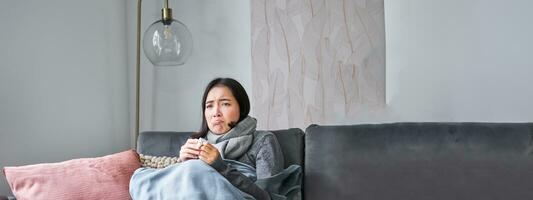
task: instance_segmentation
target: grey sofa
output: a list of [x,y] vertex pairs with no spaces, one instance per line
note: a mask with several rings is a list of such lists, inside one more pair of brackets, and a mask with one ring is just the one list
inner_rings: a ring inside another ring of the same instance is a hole
[[[299,129],[293,129],[273,131],[281,145],[285,158],[285,165],[296,164],[303,166],[304,172],[302,197],[309,200],[320,199],[408,200],[447,200],[496,199],[533,200],[533,123],[394,123],[392,124],[377,124],[338,126],[325,126],[311,125],[303,132]],[[181,132],[142,132],[138,141],[138,152],[149,155],[174,156],[191,133]]]
[[[310,125],[304,133],[299,129],[293,129],[273,131],[281,145],[285,158],[285,165],[298,164],[304,167],[303,199],[338,199],[421,200],[517,199],[533,199],[533,123],[395,123],[389,124],[334,126]],[[145,132],[140,135],[138,149],[139,153],[155,155],[175,155],[190,133],[164,132]]]

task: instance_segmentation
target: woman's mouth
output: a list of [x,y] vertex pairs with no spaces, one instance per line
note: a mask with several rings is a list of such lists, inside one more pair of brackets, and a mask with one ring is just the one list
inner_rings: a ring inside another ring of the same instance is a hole
[[213,125],[218,125],[223,123],[223,120],[215,120],[213,121],[212,122]]

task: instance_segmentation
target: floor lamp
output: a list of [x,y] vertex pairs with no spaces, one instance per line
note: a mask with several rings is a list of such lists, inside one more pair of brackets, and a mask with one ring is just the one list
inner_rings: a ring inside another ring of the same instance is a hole
[[[191,53],[193,45],[191,34],[186,26],[179,21],[172,18],[172,11],[168,5],[168,0],[165,0],[164,8],[161,9],[162,15],[161,19],[151,24],[145,32],[143,39],[143,49],[146,56],[154,66],[178,66],[184,64]],[[134,140],[136,146],[139,134],[140,118],[140,84],[141,80],[140,71],[140,58],[141,36],[141,14],[142,0],[137,0],[137,27],[136,32],[137,36],[136,41],[136,90],[135,125]]]

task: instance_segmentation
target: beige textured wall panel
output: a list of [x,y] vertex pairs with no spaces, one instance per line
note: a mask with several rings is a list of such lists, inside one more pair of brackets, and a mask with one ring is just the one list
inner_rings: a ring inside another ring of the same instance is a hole
[[385,107],[385,40],[383,0],[332,0],[328,1],[306,0],[252,0],[251,6],[252,10],[251,26],[252,30],[252,76],[254,113],[259,122],[258,127],[264,129],[278,129],[292,127],[304,128],[313,123],[322,124],[335,124],[349,121],[356,122],[360,114],[378,111]]

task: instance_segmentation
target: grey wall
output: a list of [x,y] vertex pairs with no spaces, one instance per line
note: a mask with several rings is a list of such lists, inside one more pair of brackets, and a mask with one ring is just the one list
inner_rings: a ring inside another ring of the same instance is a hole
[[[525,0],[504,1],[500,0],[474,1],[448,0],[385,0],[386,48],[386,86],[387,106],[383,109],[359,113],[358,117],[339,120],[337,124],[369,123],[407,121],[476,121],[509,122],[533,121],[533,108],[529,102],[533,102],[533,79],[529,77],[533,72],[533,38],[533,27],[529,21],[533,18],[533,13],[527,10],[533,6],[533,2]],[[204,86],[212,77],[229,75],[237,78],[243,82],[249,94],[251,94],[250,65],[250,10],[249,1],[170,1],[175,11],[174,15],[190,27],[195,41],[194,54],[189,62],[180,68],[162,69],[156,78],[148,62],[145,58],[144,68],[147,80],[144,84],[145,93],[143,123],[143,130],[174,130],[187,131],[196,130],[200,121],[199,100]],[[143,24],[147,27],[150,22],[158,17],[160,4],[146,11]],[[131,52],[128,60],[135,60]],[[152,15],[153,19],[147,20],[148,15]]]
[[[112,1],[102,0],[84,1],[52,0],[48,1],[32,0],[0,0],[0,167],[9,166],[61,161],[73,158],[101,156],[130,148],[128,98],[126,54],[126,18],[125,1],[117,0]],[[0,194],[11,194],[3,176],[0,180]]]
[[504,1],[500,0],[472,1],[454,0],[407,0],[401,1],[385,0],[385,8],[387,47],[387,95],[388,107],[386,121],[495,121],[510,122],[533,121],[533,80],[531,76],[533,72],[533,26],[531,22],[533,14],[530,10],[533,6],[533,1],[521,0]]
[[[198,130],[201,120],[201,99],[204,88],[210,80],[216,77],[232,77],[240,81],[251,96],[250,12],[250,1],[234,0],[221,1],[203,0],[170,0],[170,6],[173,10],[173,16],[188,26],[193,36],[194,48],[192,55],[184,65],[178,67],[156,68],[149,62],[142,51],[141,62],[141,94],[141,130],[168,130],[187,131]],[[160,11],[163,1],[143,1],[142,31],[146,30],[151,23],[160,19]],[[135,44],[135,19],[136,1],[128,1],[128,28],[129,44]],[[135,48],[129,48],[128,57],[132,70],[135,66]],[[132,126],[134,126],[134,114],[130,118]],[[131,90],[134,86],[134,80],[130,80]]]

